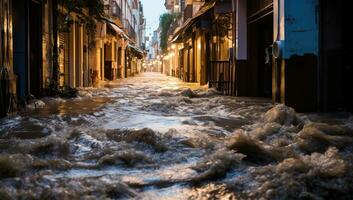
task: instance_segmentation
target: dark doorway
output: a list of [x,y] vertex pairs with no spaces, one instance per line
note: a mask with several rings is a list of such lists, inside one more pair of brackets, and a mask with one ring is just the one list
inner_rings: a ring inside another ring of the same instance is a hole
[[348,25],[351,24],[353,18],[353,14],[351,10],[353,6],[353,2],[351,1],[344,1],[344,7],[343,5],[344,11],[341,13],[344,13],[343,22],[343,54],[344,58],[343,65],[343,78],[344,82],[343,86],[344,96],[344,104],[345,108],[349,110],[351,112],[353,112],[353,30],[351,26]]
[[271,47],[273,43],[273,13],[268,13],[270,14],[256,18],[249,22],[249,54],[250,58],[249,60],[252,70],[251,70],[255,75],[254,80],[255,78],[254,88],[256,88],[256,96],[260,97],[271,98],[272,96],[272,62]]
[[179,79],[184,80],[184,74],[183,76],[184,72],[184,62],[183,64],[184,60],[184,52],[183,54],[184,50],[182,49],[180,50],[179,51],[179,55],[178,53],[179,57],[179,63],[178,61],[179,65],[179,71],[178,78],[181,78]]
[[117,78],[122,78],[122,66],[123,68],[122,63],[122,47],[119,47],[118,49],[118,53],[117,53],[118,55],[117,60],[118,58],[117,63],[117,68],[118,66],[117,74]]
[[185,73],[185,77],[184,77],[186,82],[191,82],[191,61],[189,60],[193,59],[191,57],[191,48],[188,44],[188,42],[186,48],[185,53],[185,62],[183,62],[187,65],[185,67],[184,65]]
[[43,88],[42,67],[42,4],[38,1],[30,1],[29,10],[29,38],[29,79],[30,93],[36,97],[41,97]]
[[349,25],[353,16],[352,12],[350,10],[353,3],[350,1],[339,0],[335,1],[325,0],[321,0],[321,35],[321,63],[319,72],[320,88],[320,106],[323,111],[337,111],[344,110],[353,111],[353,99],[352,95],[353,91],[353,42],[352,36],[353,32]]
[[83,85],[84,87],[88,87],[89,85],[89,67],[88,67],[89,52],[88,48],[86,44],[87,44],[87,41],[85,41],[85,45],[83,47],[83,75],[82,73]]
[[[112,65],[112,46],[110,46],[114,44],[105,44],[104,47],[104,53],[105,51],[104,58],[104,78],[111,81],[112,79],[113,81],[113,74],[114,76]],[[108,55],[109,53],[109,57]]]
[[75,87],[79,87],[83,86],[80,84],[82,83],[81,81],[82,75],[81,77],[82,72],[81,65],[81,57],[82,59],[81,52],[81,45],[80,28],[80,24],[76,23],[74,24],[75,28],[75,41],[74,39],[75,45]]
[[194,64],[194,49],[191,47],[189,50],[189,57],[188,55],[189,60],[188,67],[189,75],[188,80],[189,78],[188,82],[195,82],[195,68],[196,66]]
[[21,0],[13,0],[13,56],[13,60],[14,70],[17,76],[17,93],[20,99],[25,100],[25,99],[29,92],[28,89],[29,89],[28,84],[29,83],[28,76],[28,68],[29,70],[28,63],[28,28],[27,24],[28,6],[28,2]]
[[203,49],[203,53],[205,57],[202,59],[203,65],[202,67],[204,71],[203,72],[204,76],[204,80],[203,84],[207,84],[209,80],[210,64],[211,57],[210,50],[210,34],[208,31],[206,34],[205,32],[205,37],[203,41],[203,44],[205,48]]
[[130,77],[131,75],[131,54],[130,49],[126,49],[125,52],[125,78]]
[[259,60],[258,67],[259,79],[258,88],[259,96],[264,97],[271,98],[272,94],[272,51],[271,47],[273,43],[273,15],[271,14],[266,17],[260,22],[259,27],[258,36],[258,44],[259,46],[258,50]]
[[105,81],[104,80],[103,73],[104,66],[103,65],[104,61],[103,52],[103,48],[99,48],[99,53],[100,61],[99,65],[100,63],[100,76],[101,80]]

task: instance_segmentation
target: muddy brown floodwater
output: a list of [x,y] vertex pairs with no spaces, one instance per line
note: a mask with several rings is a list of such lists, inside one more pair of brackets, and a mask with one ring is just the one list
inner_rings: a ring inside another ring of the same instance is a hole
[[96,89],[90,88],[80,90],[79,98],[70,100],[56,99],[44,99],[29,106],[28,111],[0,121],[0,199],[161,199],[353,199],[353,116],[344,113],[324,114],[298,114],[294,110],[283,105],[273,105],[267,100],[261,99],[226,97],[219,95],[216,91],[190,84],[183,83],[174,78],[167,77],[159,74],[146,73],[140,76],[107,84],[104,88]]

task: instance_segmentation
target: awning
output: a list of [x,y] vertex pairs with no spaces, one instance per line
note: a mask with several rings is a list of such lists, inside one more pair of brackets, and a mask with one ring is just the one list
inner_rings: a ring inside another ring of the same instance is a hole
[[[111,24],[115,24],[116,25],[113,19],[106,17],[101,17],[102,20],[106,22]],[[120,28],[119,25],[118,27]]]
[[105,21],[106,21],[109,26],[118,34],[122,37],[126,39],[131,41],[131,40],[128,35],[124,32],[124,30],[117,25],[112,19],[104,17],[101,18]]
[[174,33],[172,40],[171,39],[170,43],[175,43],[180,42],[181,36],[181,34],[180,34],[175,35]]
[[213,1],[206,2],[200,9],[192,18],[192,21],[196,19],[201,16],[214,7],[217,1],[218,0],[211,0]]
[[172,43],[178,42],[180,40],[183,33],[187,28],[187,27],[191,22],[192,18],[190,18],[186,20],[184,24],[180,27],[176,29],[173,35],[171,42]]
[[118,34],[122,37],[128,40],[130,40],[130,39],[125,32],[114,23],[115,24],[109,23],[107,24]]
[[131,49],[135,54],[137,54],[139,59],[142,59],[144,56],[144,51],[137,47],[137,46],[130,44],[128,44],[127,47]]
[[192,26],[195,21],[197,21],[197,19],[206,13],[213,8],[216,4],[217,0],[211,0],[213,1],[206,2],[195,15],[191,18],[187,19],[183,25],[178,29],[177,29],[173,35],[171,42],[177,42],[180,38],[180,37],[188,28]]

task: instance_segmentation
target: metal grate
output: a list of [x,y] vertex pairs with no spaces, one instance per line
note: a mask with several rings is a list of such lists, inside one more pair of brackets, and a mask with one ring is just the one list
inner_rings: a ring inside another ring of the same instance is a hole
[[234,66],[232,66],[230,60],[225,60],[227,61],[210,61],[209,80],[209,86],[210,88],[214,88],[221,92],[225,95],[230,95],[234,96],[235,94],[235,70]]

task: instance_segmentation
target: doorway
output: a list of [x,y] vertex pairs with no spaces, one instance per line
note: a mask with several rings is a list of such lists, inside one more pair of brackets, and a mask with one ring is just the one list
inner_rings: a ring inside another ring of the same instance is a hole
[[255,91],[255,96],[259,97],[272,98],[272,51],[271,47],[273,43],[273,13],[269,13],[266,15],[255,19],[249,22],[249,51],[250,57],[249,61],[253,72],[255,75],[255,84],[252,86],[257,89]]
[[194,56],[194,51],[193,46],[190,46],[189,50],[188,51],[189,55],[188,53],[188,73],[189,71],[188,76],[188,82],[195,82],[195,73]]
[[29,4],[29,18],[28,22],[29,32],[29,89],[30,93],[36,97],[42,96],[43,86],[42,76],[43,72],[42,67],[42,4],[38,1],[31,0]]
[[117,74],[117,78],[122,78],[122,67],[123,69],[122,62],[122,47],[120,47],[119,46],[118,51],[117,55],[118,53],[117,60],[117,69],[118,67]]
[[106,43],[105,45],[104,43],[104,77],[105,79],[110,81],[113,80],[113,75],[114,75],[112,67],[112,55],[113,57],[112,46],[114,44],[110,43]]
[[179,66],[179,73],[177,75],[179,79],[184,80],[184,52],[183,54],[184,50],[182,49],[180,50],[179,51],[178,56],[179,56],[178,60]]
[[258,90],[259,96],[262,97],[271,98],[272,96],[272,49],[271,47],[273,43],[273,15],[271,14],[265,18],[260,22],[259,27],[258,36],[258,43],[259,47],[258,50],[259,59],[258,68],[259,77]]
[[320,109],[324,111],[353,111],[353,78],[353,40],[352,38],[353,32],[349,24],[351,23],[350,19],[352,19],[353,15],[350,9],[353,4],[351,1],[338,0],[333,2],[329,0],[321,0],[321,25],[320,29],[321,35],[321,47],[319,73],[320,96],[319,100],[320,104]]

